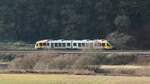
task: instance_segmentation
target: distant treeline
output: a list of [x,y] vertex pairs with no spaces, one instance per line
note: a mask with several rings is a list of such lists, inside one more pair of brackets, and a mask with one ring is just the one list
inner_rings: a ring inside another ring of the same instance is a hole
[[137,44],[136,47],[143,48],[150,48],[150,0],[0,0],[0,40],[3,41],[20,41],[33,42],[40,39],[48,39],[46,38],[53,39],[91,39],[104,38],[110,36],[110,34],[114,32],[121,33],[132,36],[135,39],[133,43],[134,45]]

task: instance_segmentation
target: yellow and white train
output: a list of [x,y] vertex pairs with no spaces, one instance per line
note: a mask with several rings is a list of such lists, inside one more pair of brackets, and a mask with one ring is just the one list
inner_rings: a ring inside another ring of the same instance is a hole
[[52,40],[46,39],[48,40],[43,40],[37,41],[35,45],[35,49],[112,49],[112,47],[111,43],[107,40],[102,39],[92,40]]

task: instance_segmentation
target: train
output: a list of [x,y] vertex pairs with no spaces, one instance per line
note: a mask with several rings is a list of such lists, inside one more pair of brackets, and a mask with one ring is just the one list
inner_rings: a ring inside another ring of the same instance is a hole
[[45,39],[47,40],[40,40],[35,43],[35,49],[112,49],[113,47],[111,43],[112,42],[110,42],[107,40],[103,39],[89,40],[84,39],[86,40],[65,40],[61,39],[57,40]]

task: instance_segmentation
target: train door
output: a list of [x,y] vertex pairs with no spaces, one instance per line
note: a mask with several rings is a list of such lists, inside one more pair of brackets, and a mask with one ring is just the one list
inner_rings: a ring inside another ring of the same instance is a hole
[[52,41],[51,46],[52,49],[55,48],[55,45]]
[[62,48],[66,48],[66,43],[64,42],[60,45],[62,45]]
[[80,49],[84,49],[85,47],[85,43],[83,42],[78,42],[77,44],[77,48]]
[[72,48],[71,43],[72,42],[67,42],[66,45],[67,50],[68,49]]
[[102,49],[103,48],[103,44],[99,42],[95,43],[95,48],[98,49]]
[[94,47],[94,43],[92,42],[88,42],[86,45],[88,49],[93,49]]
[[73,42],[72,47],[74,49],[76,49],[78,46],[76,42]]

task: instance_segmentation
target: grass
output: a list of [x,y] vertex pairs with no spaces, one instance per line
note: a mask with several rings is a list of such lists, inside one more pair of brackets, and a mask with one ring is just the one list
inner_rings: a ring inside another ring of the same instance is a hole
[[100,68],[104,70],[109,71],[109,73],[118,75],[121,74],[119,75],[124,74],[129,75],[134,76],[132,75],[141,76],[150,76],[150,66],[146,65],[145,66],[135,65],[101,65]]
[[0,42],[0,49],[3,50],[30,50],[34,49],[34,44],[30,44],[20,41],[18,42]]
[[100,68],[105,69],[150,69],[150,66],[142,65],[144,66],[138,65],[100,65]]
[[0,74],[0,84],[149,84],[150,82],[150,77],[129,77],[113,76],[95,76],[79,75],[58,75],[50,74],[52,75],[43,74],[45,75],[39,74]]

